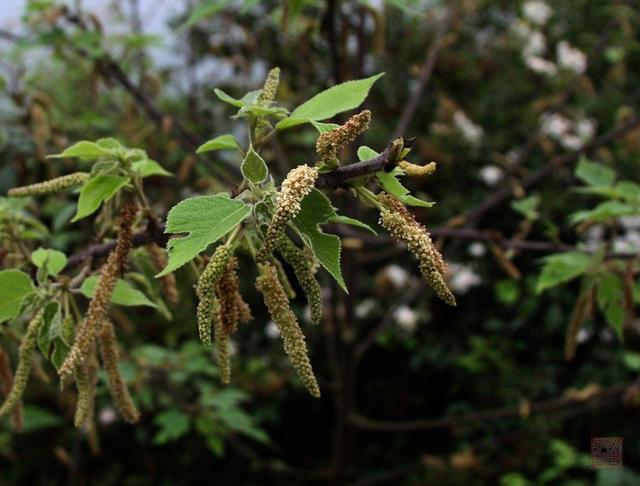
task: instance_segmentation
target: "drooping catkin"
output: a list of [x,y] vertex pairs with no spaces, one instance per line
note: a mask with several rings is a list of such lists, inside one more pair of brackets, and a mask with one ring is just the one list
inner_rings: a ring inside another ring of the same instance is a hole
[[84,172],[78,172],[52,179],[47,181],[26,186],[18,187],[10,189],[7,194],[12,197],[22,197],[42,195],[52,193],[59,192],[64,190],[85,183],[89,177],[89,174]]
[[236,305],[238,309],[239,317],[239,323],[245,324],[253,320],[253,317],[251,309],[249,305],[243,298],[239,290],[235,295],[236,301]]
[[305,338],[297,319],[290,307],[288,299],[278,279],[277,271],[273,265],[266,263],[259,266],[260,274],[256,281],[256,287],[261,293],[270,314],[277,326],[284,341],[284,349],[304,385],[314,397],[320,397],[320,390],[309,359]]
[[229,259],[223,273],[217,282],[215,288],[216,295],[220,306],[220,316],[223,326],[224,331],[229,335],[236,331],[239,319],[239,310],[237,304],[236,295],[239,291],[239,281],[236,273],[238,262],[236,258],[232,256]]
[[322,316],[322,301],[321,288],[314,274],[315,260],[310,260],[307,254],[296,246],[286,235],[281,234],[276,246],[276,250],[293,269],[296,277],[306,296],[310,309],[311,319],[314,324],[319,324]]
[[437,166],[435,162],[431,162],[427,164],[423,165],[419,165],[411,163],[407,161],[400,161],[398,164],[401,169],[403,169],[406,174],[413,177],[427,176],[435,172]]
[[103,367],[106,372],[110,391],[115,403],[116,407],[126,422],[131,423],[137,422],[140,418],[140,414],[132,400],[129,390],[124,379],[121,374],[118,366],[119,362],[119,357],[118,344],[113,324],[110,320],[106,319],[102,321],[102,327],[98,337],[98,347]]
[[44,310],[40,308],[32,318],[28,325],[19,348],[19,358],[17,368],[13,378],[13,383],[4,403],[0,408],[0,418],[9,413],[17,406],[21,399],[28,381],[32,363],[32,358],[33,352],[36,346],[38,333],[43,322],[43,316]]
[[339,150],[355,140],[360,135],[368,129],[371,119],[371,111],[365,110],[350,118],[345,124],[341,126],[320,134],[316,142],[316,151],[321,160],[328,160],[336,158]]
[[593,291],[590,289],[581,294],[576,302],[572,313],[571,320],[566,333],[564,351],[564,357],[566,361],[571,361],[574,359],[576,350],[578,333],[584,322],[589,316],[591,312],[593,300]]
[[213,255],[199,278],[196,291],[199,301],[197,309],[197,319],[199,335],[201,342],[206,345],[211,345],[211,330],[214,304],[216,300],[215,295],[215,285],[222,275],[225,269],[231,254],[227,246],[222,245],[217,247]]
[[277,66],[269,71],[261,92],[257,99],[257,104],[264,106],[268,106],[274,101],[277,90],[279,85],[280,79],[280,70]]
[[292,218],[298,214],[301,208],[301,202],[305,196],[311,192],[317,179],[319,174],[317,168],[313,168],[306,165],[302,165],[293,169],[288,173],[276,198],[276,208],[272,219],[268,227],[262,248],[258,252],[257,261],[264,261],[273,250],[275,246],[278,236]]
[[225,323],[221,311],[220,301],[215,300],[213,304],[213,320],[215,344],[215,354],[221,378],[221,381],[224,385],[230,383],[231,371],[229,333],[225,327]]
[[87,420],[92,418],[94,413],[95,393],[96,384],[95,381],[95,374],[91,368],[97,368],[90,363],[96,358],[90,357],[81,365],[76,368],[74,375],[77,393],[77,400],[74,418],[74,426],[81,427],[85,424]]
[[[4,399],[8,396],[13,385],[14,379],[9,356],[0,346],[0,393]],[[12,411],[12,425],[15,431],[21,431],[23,427],[23,411],[21,402],[19,401]]]
[[[161,289],[164,296],[169,302],[174,304],[178,303],[179,297],[176,282],[175,274],[170,273],[161,277],[160,280]],[[161,247],[155,243],[152,243],[146,246],[146,250],[156,270],[160,271],[166,267],[167,263],[167,258],[165,253]]]
[[109,307],[112,294],[118,277],[127,265],[129,252],[131,247],[131,227],[137,210],[136,206],[131,204],[124,207],[121,212],[120,225],[116,246],[111,252],[101,270],[95,289],[94,295],[90,302],[85,318],[77,333],[72,347],[58,372],[61,377],[66,377],[72,374],[76,368],[82,364],[95,341],[101,322],[105,317]]
[[292,285],[281,262],[277,258],[273,257],[269,259],[269,262],[275,266],[278,273],[278,277],[288,298],[292,300],[296,298],[296,294],[295,290]]
[[[395,238],[405,243],[406,247],[419,259],[419,267],[425,279],[444,302],[452,306],[456,305],[455,298],[444,280],[445,264],[440,254],[434,246],[426,229],[413,218],[403,206],[404,211],[396,211],[396,204],[389,203],[390,209],[382,209],[379,223]],[[378,198],[384,203],[395,200],[383,195]]]

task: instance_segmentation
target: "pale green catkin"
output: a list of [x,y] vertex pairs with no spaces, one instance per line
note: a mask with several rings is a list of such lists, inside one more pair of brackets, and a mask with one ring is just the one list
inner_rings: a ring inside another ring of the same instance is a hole
[[350,118],[345,124],[341,126],[320,134],[316,143],[316,151],[322,161],[336,158],[339,150],[355,140],[360,135],[368,129],[371,119],[371,112],[367,109]]
[[275,212],[267,230],[262,246],[258,253],[257,258],[258,261],[263,261],[271,254],[281,232],[289,222],[293,218],[298,214],[301,208],[301,201],[312,191],[319,174],[317,168],[313,168],[306,165],[301,165],[291,170],[287,175],[276,198],[276,207]]
[[213,320],[215,344],[215,354],[220,374],[222,384],[230,384],[231,373],[229,332],[226,328],[224,320],[221,314],[221,308],[220,303],[216,300],[213,305]]
[[277,242],[276,249],[284,259],[293,269],[296,277],[306,296],[310,309],[311,319],[314,324],[319,324],[322,316],[322,301],[321,288],[314,274],[315,260],[310,260],[308,254],[296,246],[286,235],[282,234]]
[[93,415],[93,408],[95,389],[95,384],[91,378],[88,364],[86,362],[77,367],[74,373],[75,381],[77,392],[77,400],[74,421],[74,425],[77,427],[82,427],[90,416]]
[[[179,296],[177,288],[175,274],[171,273],[160,278],[161,289],[164,297],[172,304],[177,304],[179,300]],[[157,271],[160,271],[167,266],[167,257],[165,251],[160,246],[155,243],[151,243],[146,246],[147,253]]]
[[71,174],[52,179],[47,181],[26,186],[14,188],[8,191],[8,195],[12,197],[22,197],[42,195],[52,193],[59,192],[74,186],[82,184],[88,180],[90,174],[82,172],[77,172]]
[[112,294],[118,277],[126,264],[131,246],[131,228],[137,209],[134,205],[128,205],[121,211],[120,226],[116,246],[109,255],[101,270],[95,289],[95,293],[89,304],[86,316],[76,335],[73,345],[58,372],[61,377],[66,377],[72,374],[76,368],[82,364],[95,341],[101,323],[108,311]]
[[102,324],[102,329],[98,337],[98,347],[103,366],[107,375],[109,388],[117,409],[127,423],[135,423],[140,419],[140,414],[132,400],[129,390],[119,370],[119,356],[117,340],[112,322],[106,318]]
[[[14,382],[13,372],[9,356],[0,345],[0,392],[3,397],[7,397],[9,394]],[[12,425],[15,431],[21,431],[23,428],[23,411],[21,402],[20,401],[14,408],[12,412]]]
[[292,300],[296,298],[296,293],[290,281],[282,264],[278,259],[274,257],[269,259],[269,262],[275,266],[278,273],[278,277],[288,298]]
[[197,310],[197,319],[199,335],[201,342],[206,345],[211,345],[211,330],[215,297],[215,286],[225,270],[227,263],[231,256],[231,253],[227,246],[222,245],[217,247],[213,255],[199,278],[196,289],[196,293],[199,299]]
[[257,99],[257,104],[264,106],[268,106],[274,101],[277,90],[279,85],[280,79],[280,70],[277,66],[269,71],[261,93]]
[[305,338],[297,319],[290,307],[288,299],[279,281],[276,268],[268,262],[259,266],[260,274],[256,281],[256,288],[262,293],[264,301],[270,314],[278,328],[283,339],[285,351],[304,385],[314,397],[320,397],[320,390],[309,359]]
[[29,323],[25,334],[23,337],[19,350],[19,359],[12,386],[10,391],[4,403],[0,409],[0,418],[9,413],[17,406],[21,399],[28,381],[32,363],[32,355],[36,346],[38,333],[43,322],[43,309],[39,309]]

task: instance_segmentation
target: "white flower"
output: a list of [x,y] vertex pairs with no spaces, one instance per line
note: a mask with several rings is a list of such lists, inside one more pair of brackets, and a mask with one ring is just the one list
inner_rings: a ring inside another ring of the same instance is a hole
[[557,69],[556,65],[552,62],[545,59],[541,57],[535,56],[525,56],[524,59],[525,64],[528,68],[537,73],[552,76],[557,73]]
[[539,31],[535,30],[536,31],[532,31],[525,41],[526,42],[524,47],[522,53],[525,58],[533,56],[538,56],[542,55],[546,51],[547,45],[545,36]]
[[269,338],[274,339],[278,338],[280,336],[280,332],[277,326],[274,321],[269,321],[266,326],[265,329],[265,333]]
[[639,229],[640,227],[640,216],[622,216],[619,220],[621,225],[627,230]]
[[473,242],[473,243],[469,245],[468,250],[469,254],[475,257],[479,257],[483,256],[486,252],[486,248],[484,244],[480,242]]
[[407,332],[412,333],[415,329],[419,318],[418,314],[407,306],[403,305],[403,306],[398,307],[394,313],[394,319],[397,325],[402,329]]
[[556,48],[557,62],[560,67],[574,72],[578,74],[581,74],[585,72],[587,65],[587,56],[580,50],[571,46],[567,41],[560,41]]
[[395,288],[401,288],[405,286],[408,282],[409,278],[409,273],[404,269],[398,265],[394,264],[389,265],[383,270],[384,274]]
[[489,186],[493,186],[497,184],[503,177],[503,171],[498,167],[493,165],[489,165],[480,169],[479,173],[480,179],[484,182]]
[[576,340],[578,344],[582,344],[590,339],[592,335],[591,331],[582,327],[578,332],[577,337],[576,335]]
[[532,32],[531,26],[527,22],[520,20],[522,19],[518,19],[511,24],[511,29],[514,34],[521,39],[524,40],[528,39]]
[[575,125],[575,131],[577,135],[581,137],[585,142],[591,139],[595,133],[596,127],[596,122],[591,119],[583,119],[578,121]]
[[116,421],[118,417],[117,413],[113,407],[106,407],[101,409],[98,416],[98,422],[102,425],[108,425]]
[[532,23],[538,25],[542,25],[546,24],[552,13],[552,8],[544,2],[540,0],[530,0],[525,2],[523,6],[523,13],[524,17]]
[[560,138],[560,142],[563,147],[569,150],[578,150],[584,146],[584,140],[578,136],[571,134],[566,134]]
[[459,110],[453,114],[453,121],[456,127],[461,133],[467,142],[473,144],[479,143],[483,135],[483,131],[482,128],[471,121],[463,111]]
[[375,299],[366,299],[361,301],[355,306],[354,313],[356,318],[361,319],[367,318],[375,310],[376,304]]
[[559,139],[570,131],[572,127],[571,121],[560,114],[555,113],[549,114],[546,113],[541,116],[541,132],[553,138]]
[[457,264],[449,264],[450,272],[452,276],[449,281],[449,284],[453,291],[459,294],[464,294],[472,287],[479,285],[481,282],[481,277],[477,274],[469,267]]
[[618,237],[613,240],[613,248],[614,252],[619,253],[636,253],[640,252],[640,234],[637,230],[632,230],[627,232],[622,236]]

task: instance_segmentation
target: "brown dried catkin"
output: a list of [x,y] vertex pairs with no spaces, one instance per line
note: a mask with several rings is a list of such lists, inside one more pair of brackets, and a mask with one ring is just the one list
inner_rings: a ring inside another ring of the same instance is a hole
[[[179,299],[179,296],[177,288],[175,274],[170,273],[160,278],[160,283],[163,295],[170,302],[174,304],[178,303]],[[163,249],[155,243],[152,243],[146,246],[146,250],[156,270],[160,271],[166,267],[167,263],[167,258]]]

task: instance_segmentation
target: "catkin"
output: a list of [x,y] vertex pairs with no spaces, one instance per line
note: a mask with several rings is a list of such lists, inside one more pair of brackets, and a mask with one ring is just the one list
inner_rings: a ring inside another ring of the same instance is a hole
[[[95,357],[88,359],[81,365],[76,368],[74,375],[77,392],[77,400],[74,421],[75,427],[82,427],[87,421],[93,419],[95,399],[96,380],[97,366],[94,365]],[[95,355],[95,350],[92,354]]]
[[270,258],[269,262],[275,266],[278,273],[278,277],[288,298],[292,300],[296,298],[296,293],[291,283],[281,262],[276,258]]
[[231,334],[236,331],[239,319],[239,311],[236,297],[239,290],[239,281],[236,273],[238,262],[235,257],[230,257],[225,268],[223,273],[217,282],[215,288],[217,298],[220,305],[220,315],[224,330],[227,334]]
[[236,301],[236,305],[238,309],[238,316],[239,322],[245,324],[253,320],[253,317],[251,309],[249,305],[243,298],[238,290],[235,297]]
[[[14,379],[9,356],[0,346],[0,392],[4,398],[8,396],[13,385]],[[12,423],[14,430],[21,431],[23,427],[23,412],[21,402],[19,402],[14,408],[12,412]]]
[[425,165],[419,165],[411,163],[407,161],[400,161],[398,164],[401,169],[403,169],[406,174],[413,177],[420,176],[426,176],[431,174],[435,172],[436,168],[436,162],[431,162]]
[[[176,278],[174,273],[170,273],[161,277],[160,280],[161,289],[164,296],[168,301],[174,304],[177,304],[179,300],[179,296],[176,283]],[[154,266],[157,271],[160,271],[166,267],[167,263],[167,258],[165,252],[156,243],[152,243],[146,246],[147,253],[151,259]]]
[[71,174],[52,179],[44,182],[34,184],[10,189],[7,194],[12,197],[21,197],[42,195],[52,193],[59,192],[74,186],[82,184],[89,178],[89,173],[77,172]]
[[118,366],[119,360],[118,344],[113,325],[110,320],[106,319],[102,323],[101,333],[98,336],[98,347],[102,363],[107,375],[109,388],[117,408],[125,421],[129,423],[134,423],[139,420],[140,414],[132,400],[129,390],[121,374]]
[[328,160],[336,158],[339,150],[353,141],[368,129],[371,119],[371,111],[365,110],[350,118],[345,124],[341,126],[320,134],[316,142],[316,151],[321,160]]
[[321,289],[319,284],[315,277],[315,259],[310,259],[307,253],[300,249],[286,236],[283,233],[277,241],[276,249],[288,264],[293,268],[295,275],[307,298],[310,309],[311,319],[314,324],[319,324],[322,316],[322,304]]
[[95,289],[95,294],[89,304],[86,316],[76,335],[72,348],[60,368],[59,373],[61,377],[69,376],[76,368],[82,364],[95,341],[100,325],[108,310],[111,298],[118,276],[126,266],[131,245],[131,228],[137,209],[134,205],[127,205],[121,210],[120,225],[116,246],[109,255],[101,270]]
[[211,345],[211,329],[215,296],[215,285],[222,275],[231,256],[231,254],[227,246],[222,245],[217,247],[213,255],[199,278],[196,290],[199,301],[197,309],[197,318],[199,337],[203,344],[207,345]]
[[221,313],[221,308],[220,303],[216,300],[213,305],[213,318],[215,345],[215,354],[221,378],[221,381],[224,385],[230,383],[231,372],[230,355],[229,333],[225,327],[225,323]]
[[276,198],[276,209],[267,231],[262,247],[259,251],[257,257],[258,261],[264,261],[273,250],[280,233],[286,226],[290,220],[298,214],[301,208],[301,202],[305,196],[309,194],[313,188],[316,180],[319,174],[317,168],[313,168],[306,165],[302,165],[293,169],[288,173]]
[[19,348],[19,360],[11,388],[4,403],[0,408],[0,418],[9,413],[17,406],[21,399],[27,384],[32,364],[32,355],[36,346],[38,333],[43,322],[43,317],[44,309],[39,309],[29,323],[25,334]]
[[264,106],[268,106],[274,101],[277,90],[279,85],[280,79],[280,70],[277,66],[269,71],[266,79],[261,93],[257,99],[257,104]]
[[293,312],[289,306],[289,301],[278,279],[276,267],[268,263],[259,265],[260,275],[256,281],[256,288],[262,293],[264,301],[270,314],[277,326],[284,341],[284,349],[304,385],[314,397],[320,397],[320,390],[310,362],[304,335]]

